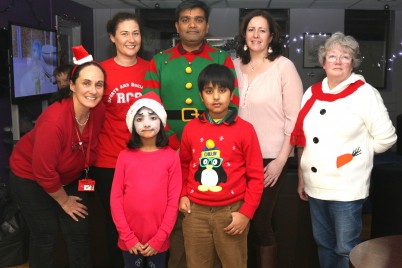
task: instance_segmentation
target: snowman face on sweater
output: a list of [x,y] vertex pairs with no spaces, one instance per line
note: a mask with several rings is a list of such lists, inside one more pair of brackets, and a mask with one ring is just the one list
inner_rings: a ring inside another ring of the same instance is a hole
[[161,122],[160,119],[154,111],[146,107],[142,107],[136,114],[134,118],[134,126],[135,130],[140,137],[145,138],[151,138],[156,137],[160,129]]

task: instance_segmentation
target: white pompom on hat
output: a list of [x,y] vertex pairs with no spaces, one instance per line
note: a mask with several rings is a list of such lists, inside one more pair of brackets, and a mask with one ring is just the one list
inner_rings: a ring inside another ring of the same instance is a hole
[[132,105],[128,111],[126,117],[126,124],[131,134],[132,130],[133,122],[135,116],[139,110],[143,107],[146,107],[154,111],[158,116],[161,120],[163,124],[163,126],[166,126],[167,116],[167,114],[162,104],[162,102],[159,96],[154,92],[149,92],[136,99],[136,100]]
[[93,61],[93,59],[92,55],[89,54],[81,44],[80,46],[76,46],[72,47],[73,55],[74,53],[73,59],[73,63],[77,65],[80,65],[84,63]]

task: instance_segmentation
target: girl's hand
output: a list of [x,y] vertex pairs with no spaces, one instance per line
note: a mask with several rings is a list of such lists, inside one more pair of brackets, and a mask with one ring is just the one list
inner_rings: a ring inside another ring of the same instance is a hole
[[264,168],[264,188],[269,187],[274,187],[281,173],[286,162],[285,163],[281,163],[278,159],[274,159],[268,164]]
[[237,235],[242,234],[247,227],[248,224],[250,220],[247,216],[244,215],[239,212],[232,212],[232,222],[226,227],[224,229],[225,232],[230,235]]
[[158,251],[152,247],[151,247],[149,243],[147,243],[143,246],[142,251],[143,249],[142,255],[147,257],[155,255],[159,252]]
[[143,250],[142,250],[144,246],[139,242],[137,242],[137,244],[133,247],[130,249],[129,250],[130,254],[138,255],[138,253],[142,253],[140,254],[144,255],[143,252]]
[[79,201],[83,200],[79,197],[75,196],[68,196],[67,201],[66,200],[62,206],[61,204],[62,209],[76,221],[78,221],[77,215],[78,217],[84,218],[88,215],[87,208],[85,205],[79,202]]

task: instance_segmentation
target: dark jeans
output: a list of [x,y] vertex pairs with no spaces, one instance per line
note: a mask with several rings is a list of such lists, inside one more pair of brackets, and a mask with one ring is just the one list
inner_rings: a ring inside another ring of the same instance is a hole
[[125,268],[166,268],[167,251],[159,253],[153,256],[147,257],[142,256],[144,255],[139,254],[137,255],[131,254],[127,251],[123,251],[123,255],[125,264]]
[[[69,268],[88,267],[92,267],[90,250],[89,225],[88,216],[84,219],[80,217],[78,222],[74,221],[59,205],[54,199],[39,186],[36,182],[18,177],[10,172],[10,187],[12,195],[18,205],[29,228],[30,232],[29,264],[31,268],[52,268],[54,260],[53,257],[59,231],[61,229],[68,250],[69,264]],[[81,197],[83,204],[87,205],[87,193],[83,192],[78,192],[78,179],[76,181],[64,187],[67,194]]]
[[[271,246],[276,245],[276,241],[275,232],[272,225],[272,216],[276,205],[280,190],[286,177],[288,163],[286,163],[274,187],[268,187],[264,188],[259,206],[256,211],[253,218],[250,222],[250,228],[248,240],[248,253],[249,251],[248,267],[256,267],[255,260],[256,258],[255,253],[256,251],[255,246]],[[263,162],[264,167],[274,159],[264,159]]]
[[125,267],[124,266],[123,256],[121,251],[117,245],[118,237],[118,233],[115,226],[111,215],[110,202],[110,195],[114,174],[115,169],[111,168],[90,167],[90,177],[96,181],[95,191],[98,195],[105,214],[105,234],[107,247],[107,251],[110,257],[111,257],[112,267],[119,268]]

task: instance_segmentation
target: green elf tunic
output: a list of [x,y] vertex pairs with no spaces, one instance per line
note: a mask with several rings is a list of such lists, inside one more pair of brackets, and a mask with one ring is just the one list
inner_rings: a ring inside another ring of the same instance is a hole
[[[199,116],[205,110],[205,106],[202,101],[199,95],[198,84],[198,74],[208,65],[214,63],[225,65],[231,69],[236,76],[234,66],[229,54],[226,52],[213,47],[204,42],[200,49],[190,52],[185,51],[180,42],[174,47],[166,50],[155,55],[151,61],[150,66],[150,71],[147,72],[145,80],[145,87],[142,94],[152,91],[156,92],[161,98],[164,106],[167,112],[167,122],[170,128],[167,131],[168,136],[176,134],[178,139],[180,140],[183,129],[187,122]],[[232,102],[231,107],[237,109],[239,104],[238,85],[236,77],[234,95]],[[169,138],[170,146],[175,147],[171,142]]]

